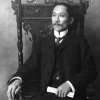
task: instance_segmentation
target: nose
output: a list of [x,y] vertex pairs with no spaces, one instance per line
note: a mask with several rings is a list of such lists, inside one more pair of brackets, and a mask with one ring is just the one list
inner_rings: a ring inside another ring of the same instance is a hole
[[56,22],[60,22],[59,16],[56,16]]

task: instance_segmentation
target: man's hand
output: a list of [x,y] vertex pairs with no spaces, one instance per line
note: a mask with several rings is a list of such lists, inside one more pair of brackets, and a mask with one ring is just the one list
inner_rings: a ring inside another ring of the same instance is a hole
[[17,79],[15,81],[8,86],[7,94],[8,98],[8,100],[14,100],[14,95],[15,93],[16,95],[21,88],[21,80]]
[[57,97],[62,97],[62,98],[67,96],[67,95],[71,90],[71,88],[67,82],[64,83],[57,88],[57,92],[55,94],[59,96]]

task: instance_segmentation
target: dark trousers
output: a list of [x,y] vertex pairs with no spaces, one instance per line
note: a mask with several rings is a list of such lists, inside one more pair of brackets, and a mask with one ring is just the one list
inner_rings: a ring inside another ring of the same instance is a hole
[[30,99],[33,100],[74,100],[76,99],[65,97],[67,98],[63,98],[59,97],[52,93],[47,93],[46,91],[46,93],[36,96]]

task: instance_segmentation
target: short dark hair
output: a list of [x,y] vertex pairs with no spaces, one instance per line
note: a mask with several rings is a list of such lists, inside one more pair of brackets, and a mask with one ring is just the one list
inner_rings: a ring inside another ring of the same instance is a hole
[[64,2],[58,2],[54,4],[54,7],[58,6],[56,5],[61,5],[66,7],[67,8],[67,12],[69,15],[69,17],[73,17],[73,10],[70,4],[68,4]]

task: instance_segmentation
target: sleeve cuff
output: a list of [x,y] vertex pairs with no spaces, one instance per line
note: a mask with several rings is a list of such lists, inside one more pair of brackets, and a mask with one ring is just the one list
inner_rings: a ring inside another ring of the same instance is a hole
[[66,81],[70,86],[72,90],[72,92],[75,92],[75,88],[74,87],[70,81]]
[[18,79],[21,81],[22,84],[22,80],[21,77],[14,77],[7,83],[10,84],[15,80]]

